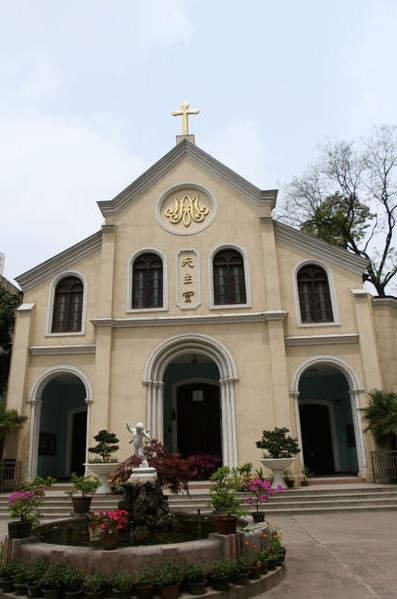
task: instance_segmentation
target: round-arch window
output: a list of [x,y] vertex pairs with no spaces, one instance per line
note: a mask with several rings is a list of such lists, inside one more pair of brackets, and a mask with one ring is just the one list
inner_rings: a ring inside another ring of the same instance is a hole
[[133,264],[132,289],[132,309],[157,308],[163,307],[163,264],[161,259],[156,253],[144,253],[137,257]]
[[303,323],[328,322],[333,322],[332,304],[331,300],[327,272],[321,267],[314,264],[304,265],[298,272],[297,279],[301,319]]
[[52,332],[76,332],[81,331],[82,319],[83,291],[83,282],[77,277],[73,276],[69,276],[62,279],[57,283],[55,291],[54,302],[52,326]]
[[213,259],[213,272],[214,304],[217,305],[246,304],[246,289],[244,269],[244,261],[241,253],[233,249],[224,249],[217,252]]

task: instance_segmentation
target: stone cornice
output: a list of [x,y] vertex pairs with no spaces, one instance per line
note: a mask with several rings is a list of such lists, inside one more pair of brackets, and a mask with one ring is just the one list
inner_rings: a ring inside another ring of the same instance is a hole
[[301,346],[324,345],[357,344],[360,336],[356,333],[339,333],[341,334],[317,335],[291,336],[285,337],[285,346]]
[[39,355],[66,355],[89,354],[96,354],[96,345],[48,345],[46,346],[33,346],[29,347],[29,351],[32,356]]
[[51,258],[28,271],[20,275],[15,279],[21,287],[24,292],[34,287],[50,277],[60,272],[80,260],[98,250],[101,246],[102,236],[102,232],[99,231]]
[[263,322],[268,319],[265,312],[254,312],[252,313],[218,314],[190,316],[168,316],[146,317],[112,318],[99,318],[91,320],[92,324],[97,327],[110,327],[117,328],[140,327],[183,326],[187,325],[220,324]]
[[288,314],[289,313],[285,311],[280,309],[278,310],[266,310],[264,313],[264,317],[266,321],[275,320],[284,320],[287,318]]
[[274,221],[274,230],[276,239],[283,242],[298,248],[317,257],[320,257],[342,268],[361,275],[366,270],[367,264],[366,260],[351,253],[345,250],[323,241],[315,237],[302,232],[282,223]]
[[397,297],[391,296],[384,297],[382,296],[374,296],[376,297],[372,297],[372,302],[375,309],[378,306],[387,306],[392,308],[397,309]]
[[35,305],[35,303],[23,303],[15,310],[18,312],[30,312],[34,309]]
[[111,200],[98,202],[98,206],[105,217],[117,213],[156,182],[185,157],[198,164],[212,173],[219,176],[228,183],[241,192],[248,198],[259,205],[275,207],[278,190],[261,190],[196,146],[184,139],[119,194]]

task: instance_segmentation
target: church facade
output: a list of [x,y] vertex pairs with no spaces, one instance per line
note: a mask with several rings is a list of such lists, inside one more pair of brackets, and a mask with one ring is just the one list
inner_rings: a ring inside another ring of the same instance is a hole
[[365,262],[354,255],[275,221],[271,216],[278,192],[260,190],[197,147],[191,135],[177,137],[177,145],[113,200],[98,202],[105,221],[100,231],[16,278],[24,292],[24,302],[18,310],[7,403],[29,418],[20,434],[7,442],[7,456],[21,460],[24,476],[51,475],[61,479],[83,470],[94,435],[103,428],[116,433],[120,440],[119,460],[131,454],[126,423],[142,421],[167,448],[187,456],[198,452],[219,455],[224,465],[235,466],[250,461],[259,466],[260,453],[255,444],[264,429],[286,426],[302,446],[301,461],[316,474],[352,473],[371,481],[371,439],[365,433],[360,409],[367,404],[367,392],[374,388],[397,388],[396,362],[397,299],[371,297],[361,285]]

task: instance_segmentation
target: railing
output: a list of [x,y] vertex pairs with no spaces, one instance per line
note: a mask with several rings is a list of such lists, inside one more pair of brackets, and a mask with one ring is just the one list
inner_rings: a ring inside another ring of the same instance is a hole
[[375,481],[381,483],[397,483],[397,451],[371,451],[372,465]]
[[20,480],[20,474],[21,462],[17,461],[13,459],[6,459],[0,462],[0,491],[17,488],[19,484]]

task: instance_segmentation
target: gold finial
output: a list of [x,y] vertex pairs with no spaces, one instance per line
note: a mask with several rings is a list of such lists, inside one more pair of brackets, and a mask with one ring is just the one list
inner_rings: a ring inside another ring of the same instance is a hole
[[189,103],[185,101],[181,104],[181,109],[182,110],[174,111],[170,114],[173,116],[182,116],[182,127],[183,129],[182,134],[185,135],[189,135],[188,126],[188,116],[191,115],[195,114],[199,114],[199,109],[190,109],[189,111]]

